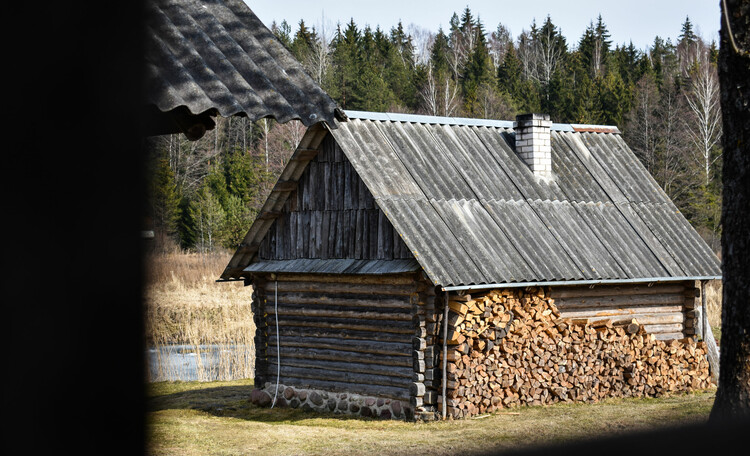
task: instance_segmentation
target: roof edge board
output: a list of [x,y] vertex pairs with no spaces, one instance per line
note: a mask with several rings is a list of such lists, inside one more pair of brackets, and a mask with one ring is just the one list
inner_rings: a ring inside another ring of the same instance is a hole
[[[415,123],[449,125],[480,126],[512,129],[514,125],[514,121],[506,120],[499,120],[475,118],[449,117],[399,113],[381,112],[375,112],[351,110],[344,110],[345,114],[349,118],[362,120],[404,122]],[[592,132],[621,134],[617,126],[606,125],[571,124],[563,123],[553,123],[551,128],[553,131],[576,132]]]
[[500,283],[456,286],[440,287],[444,291],[460,291],[499,288],[512,288],[542,286],[560,286],[583,285],[631,284],[632,283],[660,283],[703,280],[721,280],[723,276],[685,276],[683,277],[667,277],[645,278],[619,279],[576,280],[572,281],[554,281],[532,282],[522,282]]

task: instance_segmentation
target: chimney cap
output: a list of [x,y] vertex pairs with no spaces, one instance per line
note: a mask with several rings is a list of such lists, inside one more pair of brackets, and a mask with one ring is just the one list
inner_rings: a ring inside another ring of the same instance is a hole
[[537,113],[529,113],[525,114],[521,114],[516,116],[516,120],[518,121],[537,120],[545,120],[549,121],[550,120],[550,116],[549,114]]

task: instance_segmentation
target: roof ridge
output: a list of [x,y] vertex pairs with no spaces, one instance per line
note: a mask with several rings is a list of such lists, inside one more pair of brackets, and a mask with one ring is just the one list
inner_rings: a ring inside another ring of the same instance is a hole
[[[352,119],[417,123],[426,124],[473,126],[478,126],[513,129],[514,121],[508,120],[501,120],[474,118],[437,116],[403,113],[377,112],[350,110],[345,111],[348,118]],[[621,133],[617,126],[610,125],[577,124],[563,123],[553,123],[551,127],[552,131],[581,132],[612,133],[619,134]]]

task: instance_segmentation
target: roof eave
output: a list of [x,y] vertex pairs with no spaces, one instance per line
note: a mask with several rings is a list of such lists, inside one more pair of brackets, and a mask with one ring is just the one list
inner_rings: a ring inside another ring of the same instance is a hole
[[503,288],[536,287],[534,286],[562,286],[585,285],[631,284],[636,283],[650,283],[648,284],[675,282],[713,280],[721,280],[723,276],[685,276],[681,277],[634,278],[624,279],[607,279],[585,280],[561,281],[514,282],[508,283],[479,284],[441,287],[442,291],[458,291],[488,289]]

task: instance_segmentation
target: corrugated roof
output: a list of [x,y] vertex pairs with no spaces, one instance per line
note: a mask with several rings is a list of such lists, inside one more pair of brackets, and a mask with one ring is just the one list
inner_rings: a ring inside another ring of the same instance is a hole
[[333,135],[382,208],[433,282],[445,286],[497,283],[714,276],[721,275],[719,261],[682,216],[623,141],[616,128],[607,126],[552,124],[553,180],[538,179],[514,151],[512,122],[473,120],[347,111],[349,119]]
[[164,112],[185,106],[194,115],[209,112],[226,117],[241,114],[253,121],[266,117],[272,117],[283,123],[298,118],[306,127],[323,120],[333,127],[336,104],[304,70],[302,66],[242,0],[155,0],[146,3],[147,12],[146,83],[148,102]]
[[449,287],[504,283],[657,280],[718,277],[722,273],[718,259],[663,192],[612,127],[552,124],[553,179],[538,178],[515,152],[512,122],[347,111],[348,120],[330,132],[379,205],[434,285]]

